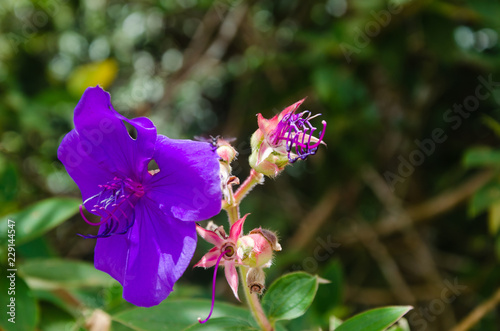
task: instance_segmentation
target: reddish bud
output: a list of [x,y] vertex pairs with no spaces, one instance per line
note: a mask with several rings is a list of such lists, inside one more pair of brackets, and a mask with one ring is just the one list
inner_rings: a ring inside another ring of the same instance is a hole
[[273,254],[273,250],[278,250],[282,247],[277,243],[277,239],[274,239],[274,243],[271,243],[264,235],[262,229],[255,229],[250,234],[240,238],[237,243],[237,254],[243,264],[253,268],[260,267],[270,267]]
[[266,229],[259,228],[251,231],[250,230],[250,234],[259,234],[263,236],[266,240],[268,240],[271,245],[272,249],[275,251],[281,251],[282,248],[278,241],[278,237],[275,233],[271,231]]

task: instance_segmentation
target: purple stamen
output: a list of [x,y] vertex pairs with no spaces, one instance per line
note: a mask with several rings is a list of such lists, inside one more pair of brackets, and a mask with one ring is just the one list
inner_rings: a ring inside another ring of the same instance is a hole
[[327,125],[326,121],[322,120],[323,129],[324,130],[320,131],[318,141],[317,143],[311,146],[309,146],[309,148],[313,148],[318,147],[321,143],[325,134],[326,126]]
[[[122,180],[116,176],[113,181],[98,186],[102,191],[86,200],[84,204],[96,198],[96,202],[91,211],[101,216],[101,221],[97,223],[91,223],[83,214],[81,205],[80,212],[83,219],[90,225],[97,226],[105,224],[104,230],[98,235],[78,235],[85,238],[99,238],[108,237],[115,234],[123,234],[127,232],[130,227],[134,224],[134,217],[130,218],[124,209],[129,208],[133,210],[138,199],[144,195],[144,187],[140,184],[135,182],[128,178]],[[134,198],[134,201],[129,201]]]
[[210,312],[206,319],[202,321],[201,318],[198,318],[199,323],[201,323],[202,324],[207,322],[210,318],[213,312],[214,304],[215,300],[215,296],[216,278],[217,272],[220,261],[224,255],[230,252],[229,248],[228,250],[226,250],[220,254],[216,263],[213,278],[212,298],[211,305],[211,307]]
[[98,226],[106,222],[106,220],[101,220],[100,222],[94,223],[90,221],[84,216],[83,211],[82,205],[80,205],[79,208],[80,213],[85,222],[89,224],[90,225],[94,226]]
[[[310,122],[310,120],[320,115],[319,113],[311,117],[311,112],[305,111],[299,114],[291,113],[283,117],[283,119],[278,124],[272,139],[272,143],[278,146],[280,141],[285,141],[286,151],[287,149],[289,162],[293,163],[299,159],[305,160],[310,155],[315,154],[324,137],[326,126],[326,121],[322,121],[323,126],[323,130],[319,132],[319,136],[316,143],[312,143],[313,134],[317,129]],[[296,156],[292,156],[293,152]]]

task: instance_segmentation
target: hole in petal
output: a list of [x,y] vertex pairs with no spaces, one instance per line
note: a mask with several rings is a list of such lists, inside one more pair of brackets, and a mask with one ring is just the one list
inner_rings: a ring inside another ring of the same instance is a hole
[[151,175],[155,175],[156,174],[161,171],[160,170],[159,167],[157,163],[154,159],[150,159],[152,160],[148,163],[148,171]]
[[134,140],[138,139],[137,138],[137,132],[136,128],[127,122],[126,121],[122,121],[124,124],[130,137]]

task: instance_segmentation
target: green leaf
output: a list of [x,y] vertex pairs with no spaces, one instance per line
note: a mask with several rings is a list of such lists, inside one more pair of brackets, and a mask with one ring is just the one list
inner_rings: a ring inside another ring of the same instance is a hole
[[495,150],[486,147],[482,147],[478,148],[468,149],[464,157],[463,162],[466,167],[487,166],[500,166],[500,150]]
[[56,251],[51,245],[48,236],[43,236],[36,238],[18,246],[16,244],[16,255],[19,254],[20,256],[32,258],[50,258],[55,257],[59,255]]
[[500,236],[498,236],[495,241],[495,253],[498,261],[500,261]]
[[489,231],[491,235],[496,235],[498,232],[500,228],[500,203],[495,203],[489,207],[488,218],[488,225]]
[[490,24],[497,24],[500,13],[500,4],[495,1],[482,0],[468,0],[467,2],[468,6],[475,10],[482,18],[486,22]]
[[76,213],[81,202],[80,200],[68,198],[50,198],[45,200],[38,202],[19,212],[2,217],[0,224],[0,246],[6,245],[7,239],[7,224],[8,220],[15,221],[15,240],[16,244],[21,244],[42,235],[53,228],[65,221]]
[[342,303],[342,297],[343,279],[342,266],[339,260],[334,260],[329,263],[323,272],[321,273],[322,277],[330,281],[328,284],[322,285],[321,290],[317,294],[313,304],[314,309],[318,312],[324,314],[341,305]]
[[262,300],[263,308],[270,320],[273,322],[277,320],[297,318],[305,313],[315,297],[318,286],[318,278],[305,272],[296,272],[282,276],[271,285]]
[[332,315],[329,319],[329,329],[332,330],[336,330],[343,322],[342,320]]
[[491,206],[497,203],[500,203],[500,178],[496,178],[491,181],[476,191],[471,200],[469,206],[469,214],[473,217],[477,216]]
[[397,323],[388,329],[388,331],[411,331],[410,328],[408,321],[404,318],[401,318]]
[[[16,196],[19,189],[19,178],[18,171],[13,163],[5,161],[1,156],[0,158],[0,181],[2,184],[0,190],[0,201],[2,201],[2,205],[6,204],[6,203],[11,201],[15,201]],[[4,212],[4,206],[1,207],[0,212]]]
[[279,322],[277,322],[276,324],[275,322],[274,329],[276,331],[288,331],[288,329]]
[[40,307],[41,310],[40,315],[40,321],[38,325],[39,329],[45,331],[75,330],[78,330],[76,321],[74,317],[67,312],[45,301]]
[[483,115],[481,118],[482,122],[487,126],[499,137],[500,137],[500,123],[496,120],[490,116],[486,115]]
[[94,268],[92,264],[86,262],[64,259],[51,258],[49,259],[35,259],[27,260],[22,264],[19,265],[19,271],[25,278],[32,288],[45,289],[54,289],[63,287],[68,288],[97,287],[99,286],[106,287],[113,283],[113,279],[105,273]]
[[[146,308],[138,307],[116,314],[112,316],[113,320],[118,322],[133,330],[139,331],[146,330],[155,330],[159,331],[166,330],[182,330],[188,327],[198,324],[198,318],[204,318],[209,314],[211,303],[209,300],[166,300],[157,306]],[[246,321],[254,321],[249,311],[243,308],[219,302],[216,302],[212,316],[212,318],[226,317],[237,318]]]
[[[13,292],[9,293],[10,284],[10,278],[6,278],[12,273],[7,271],[7,275],[2,271],[0,274],[0,287],[2,290],[2,295],[0,295],[0,304],[2,308],[2,318],[0,318],[0,329],[15,331],[30,331],[35,329],[37,318],[37,306],[33,295],[30,289],[22,278],[14,273],[15,277],[15,286],[12,287]],[[12,317],[15,317],[15,323],[9,322]],[[16,315],[10,315],[11,310]],[[7,306],[9,305],[14,305],[13,308]]]
[[231,317],[220,317],[218,318],[212,318],[207,322],[203,324],[199,323],[195,324],[190,327],[186,328],[185,331],[193,331],[197,330],[208,331],[225,331],[223,330],[232,331],[236,330],[241,331],[257,331],[260,330],[250,325],[248,321],[237,318]]
[[389,306],[370,310],[359,314],[343,322],[335,331],[381,331],[385,330],[400,319],[404,315],[410,310],[414,308],[410,306]]

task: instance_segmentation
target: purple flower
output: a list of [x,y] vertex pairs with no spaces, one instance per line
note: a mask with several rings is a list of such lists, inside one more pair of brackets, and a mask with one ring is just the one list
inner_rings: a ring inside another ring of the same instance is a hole
[[[94,261],[95,267],[109,274],[123,285],[123,298],[136,305],[149,307],[158,304],[169,295],[175,283],[184,272],[194,253],[197,239],[195,222],[209,218],[219,213],[221,206],[221,194],[218,157],[210,143],[185,140],[174,140],[157,134],[155,126],[149,119],[143,117],[130,120],[117,113],[112,107],[109,94],[99,87],[86,89],[74,112],[75,128],[65,136],[58,150],[58,157],[81,191],[85,208],[102,219],[97,223],[92,223],[85,219],[89,224],[99,225],[98,234],[82,236],[88,238],[97,238]],[[153,159],[160,169],[148,172],[148,165]],[[129,134],[125,122],[135,129],[136,137],[132,138]]]

